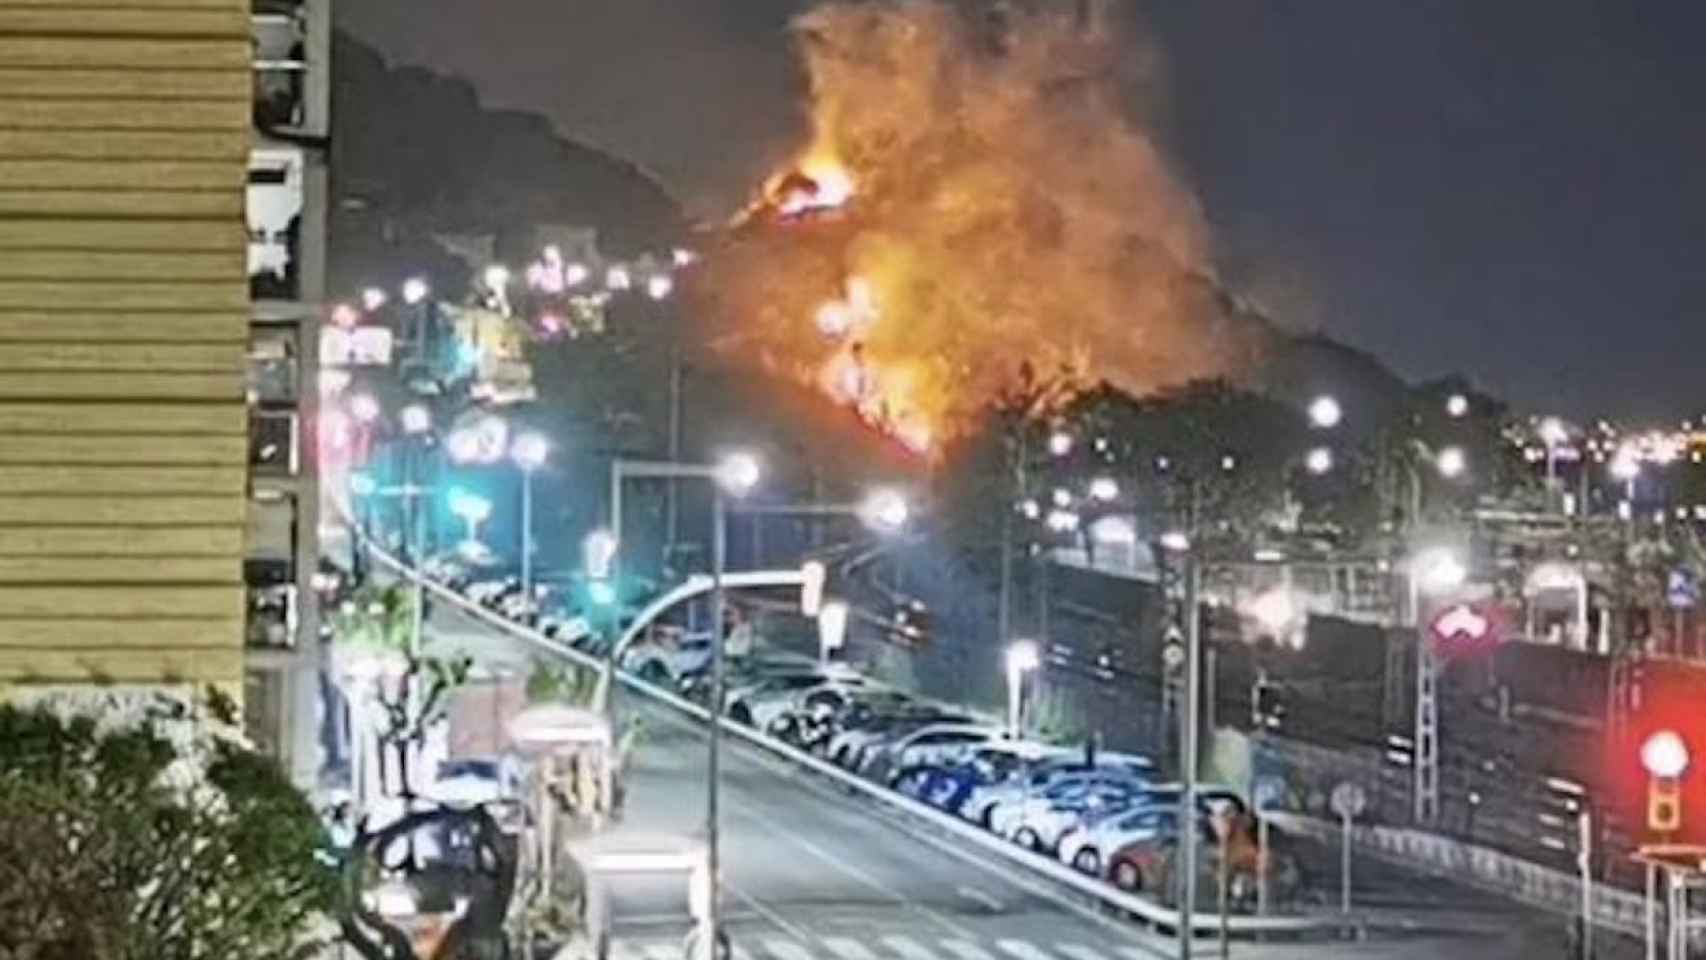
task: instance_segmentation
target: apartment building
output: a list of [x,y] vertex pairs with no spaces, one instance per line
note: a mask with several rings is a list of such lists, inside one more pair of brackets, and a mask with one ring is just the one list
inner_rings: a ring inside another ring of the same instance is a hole
[[324,0],[28,0],[0,5],[0,320],[0,687],[193,688],[211,683],[247,697],[253,732],[301,773],[310,768],[317,620],[312,602],[316,516],[306,420],[314,398],[313,350],[323,256],[329,17]]

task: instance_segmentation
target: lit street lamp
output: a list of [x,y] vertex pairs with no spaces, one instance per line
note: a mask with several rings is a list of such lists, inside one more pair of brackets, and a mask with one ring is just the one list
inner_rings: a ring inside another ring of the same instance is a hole
[[430,291],[425,279],[418,277],[411,277],[404,282],[402,292],[405,303],[412,306],[417,304],[424,300]]
[[1450,479],[1455,479],[1464,473],[1467,463],[1466,455],[1460,447],[1450,446],[1440,450],[1436,458],[1436,466],[1441,476]]
[[[705,943],[718,944],[721,929],[719,791],[720,774],[721,712],[726,693],[724,650],[724,580],[726,560],[727,525],[726,496],[743,497],[757,485],[763,473],[758,460],[750,453],[736,452],[713,465],[613,458],[611,465],[611,529],[610,578],[613,585],[617,581],[622,543],[622,486],[628,478],[698,478],[713,481],[713,514],[710,671],[711,677],[707,775],[707,867],[711,885],[705,916]],[[614,728],[615,674],[620,626],[619,592],[613,597],[612,640],[604,666],[603,688],[606,710]]]
[[1338,401],[1330,395],[1322,395],[1315,398],[1308,407],[1308,415],[1312,425],[1321,429],[1331,429],[1337,426],[1342,420],[1343,411]]
[[1119,497],[1119,484],[1111,477],[1101,476],[1093,479],[1088,488],[1089,495],[1092,499],[1103,502],[1111,502]]
[[478,526],[490,517],[492,506],[491,501],[460,488],[453,488],[448,495],[448,505],[451,512],[467,524],[467,540],[474,543],[478,538]]
[[548,454],[548,443],[544,436],[535,432],[528,432],[517,437],[511,450],[511,457],[522,472],[521,517],[521,584],[527,612],[533,611],[535,600],[532,577],[533,538],[532,533],[532,494],[533,476],[536,470],[544,464]]
[[1051,455],[1058,457],[1065,457],[1073,450],[1074,440],[1071,434],[1062,430],[1051,434],[1048,441],[1048,449]]
[[873,491],[861,505],[858,512],[861,520],[868,526],[880,532],[897,532],[905,528],[909,518],[910,508],[905,496],[898,491],[890,489]]
[[1332,470],[1334,463],[1334,457],[1331,449],[1327,447],[1315,447],[1306,455],[1305,466],[1309,473],[1319,476],[1326,474]]
[[1673,834],[1682,827],[1682,813],[1681,778],[1689,766],[1691,759],[1687,744],[1675,730],[1664,729],[1651,734],[1641,747],[1640,759],[1649,776],[1647,827],[1653,832],[1666,835]]
[[1470,405],[1468,397],[1461,393],[1454,393],[1447,398],[1445,408],[1448,416],[1454,419],[1460,419],[1468,414]]
[[1036,669],[1040,664],[1040,654],[1036,643],[1028,640],[1018,640],[1009,645],[1005,655],[1008,702],[1008,713],[1007,722],[1009,739],[1016,741],[1020,738],[1022,717],[1023,683],[1026,674]]

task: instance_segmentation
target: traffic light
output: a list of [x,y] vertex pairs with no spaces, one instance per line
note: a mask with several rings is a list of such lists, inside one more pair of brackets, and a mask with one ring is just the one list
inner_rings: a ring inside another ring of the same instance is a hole
[[1682,826],[1682,798],[1679,778],[1655,776],[1649,779],[1647,823],[1649,830],[1662,834],[1675,833]]

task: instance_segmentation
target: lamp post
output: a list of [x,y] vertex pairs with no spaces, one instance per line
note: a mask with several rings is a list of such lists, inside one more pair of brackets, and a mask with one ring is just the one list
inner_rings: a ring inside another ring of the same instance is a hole
[[412,404],[400,410],[399,421],[406,438],[412,440],[404,448],[404,481],[402,493],[404,498],[406,528],[403,539],[403,548],[408,566],[413,572],[413,607],[409,651],[411,659],[418,657],[421,649],[424,615],[424,583],[418,551],[420,538],[419,501],[423,489],[416,484],[415,469],[418,452],[432,426],[431,410],[420,404]]
[[1025,675],[1040,666],[1040,654],[1036,643],[1028,640],[1018,640],[1009,645],[1005,653],[1008,702],[1007,724],[1009,739],[1016,741],[1020,738],[1022,727],[1023,688]]
[[[726,496],[742,497],[756,486],[763,470],[751,454],[734,453],[716,465],[613,459],[611,473],[612,546],[610,563],[613,581],[619,568],[622,543],[621,520],[621,490],[625,479],[645,477],[668,479],[697,478],[713,482],[712,615],[710,724],[708,733],[707,790],[707,866],[711,888],[705,913],[705,957],[715,957],[720,935],[720,884],[719,801],[721,716],[726,687],[723,641],[724,591],[723,586],[726,558]],[[604,687],[605,707],[614,731],[615,670],[619,636],[613,636],[605,663]],[[612,632],[620,633],[620,595],[618,591]]]
[[533,543],[532,526],[532,485],[535,471],[544,464],[549,450],[548,443],[542,434],[530,432],[523,434],[516,439],[511,451],[511,457],[521,470],[522,480],[520,519],[521,555],[521,584],[527,612],[533,612],[535,599],[532,572]]
[[1423,634],[1420,625],[1420,605],[1423,592],[1439,593],[1454,589],[1467,579],[1467,570],[1454,553],[1443,548],[1433,548],[1413,554],[1408,565],[1409,621],[1417,632],[1416,707],[1414,719],[1413,796],[1413,815],[1417,824],[1429,824],[1437,817],[1439,807],[1438,786],[1438,742],[1437,665],[1431,639]]

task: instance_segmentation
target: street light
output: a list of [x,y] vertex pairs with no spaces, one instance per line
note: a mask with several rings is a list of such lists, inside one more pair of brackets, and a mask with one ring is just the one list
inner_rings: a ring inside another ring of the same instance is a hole
[[1463,450],[1455,445],[1441,449],[1435,459],[1436,466],[1441,476],[1450,479],[1456,478],[1463,474],[1467,465],[1467,459]]
[[424,433],[430,429],[432,420],[431,413],[424,405],[412,404],[402,409],[400,413],[400,423],[405,434],[416,435]]
[[736,452],[725,457],[716,469],[715,478],[725,492],[737,497],[741,497],[750,492],[760,479],[762,471],[758,461],[753,455],[743,452]]
[[500,264],[494,264],[485,268],[482,278],[487,289],[494,294],[503,294],[506,290],[510,280],[510,272],[507,267]]
[[430,291],[429,287],[425,279],[418,277],[411,277],[404,282],[402,292],[405,303],[412,306],[417,304],[424,300]]
[[387,296],[384,290],[378,287],[367,287],[362,293],[362,301],[364,310],[370,313],[379,309],[387,302]]
[[1315,398],[1308,407],[1308,416],[1313,426],[1322,429],[1331,429],[1335,427],[1341,422],[1343,411],[1338,401],[1332,395],[1322,395]]
[[516,438],[511,450],[511,457],[522,472],[521,516],[521,585],[528,611],[533,610],[535,601],[532,580],[533,539],[532,534],[532,486],[534,473],[545,461],[548,454],[548,442],[544,436],[536,432],[526,432]]
[[1661,730],[1651,735],[1642,746],[1640,755],[1643,765],[1653,777],[1676,778],[1683,774],[1690,762],[1689,750],[1679,734],[1672,730]]
[[674,288],[674,280],[667,274],[654,274],[647,280],[647,294],[653,301],[662,301],[670,296]]
[[1467,415],[1470,406],[1468,397],[1461,393],[1454,393],[1447,398],[1445,405],[1447,415],[1454,419],[1459,419]]
[[1454,552],[1446,548],[1439,547],[1420,551],[1412,558],[1411,565],[1412,590],[1419,592],[1440,593],[1461,585],[1467,579],[1467,570]]
[[1309,473],[1319,476],[1331,471],[1334,464],[1334,457],[1331,449],[1327,447],[1318,447],[1309,451],[1305,459],[1305,466]]
[[1023,684],[1025,674],[1036,669],[1040,664],[1040,654],[1036,643],[1028,640],[1018,640],[1009,645],[1005,655],[1008,699],[1008,733],[1011,740],[1019,740],[1021,731]]
[[1074,440],[1071,434],[1063,430],[1057,430],[1050,435],[1048,442],[1048,449],[1051,455],[1058,457],[1064,457],[1072,451],[1074,444]]
[[471,542],[477,541],[479,524],[489,518],[492,508],[491,502],[483,497],[461,488],[453,488],[448,494],[448,505],[451,512],[468,524],[467,540]]
[[860,519],[869,527],[880,532],[894,533],[904,529],[910,516],[910,507],[904,495],[894,489],[879,489],[869,494],[859,508]]
[[1119,497],[1119,484],[1111,477],[1102,476],[1092,479],[1088,491],[1092,499],[1103,502],[1111,502]]
[[357,421],[363,424],[371,424],[377,419],[381,411],[379,402],[370,394],[363,393],[353,396],[349,403],[351,413]]

